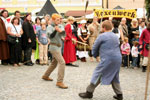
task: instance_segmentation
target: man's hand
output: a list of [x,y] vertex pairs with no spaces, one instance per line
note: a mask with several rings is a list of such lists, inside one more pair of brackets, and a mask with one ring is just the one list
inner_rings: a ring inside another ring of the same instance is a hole
[[65,38],[63,37],[60,38],[64,41],[65,41]]
[[62,30],[57,26],[55,26],[55,30],[58,32],[62,32]]
[[73,45],[74,43],[75,45],[77,41],[76,40],[72,38]]

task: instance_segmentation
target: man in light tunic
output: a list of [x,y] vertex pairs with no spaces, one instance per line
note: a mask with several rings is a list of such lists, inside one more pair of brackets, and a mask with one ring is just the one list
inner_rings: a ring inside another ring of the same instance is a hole
[[100,56],[101,60],[101,61],[95,69],[90,83],[86,90],[87,91],[83,93],[79,93],[79,96],[82,98],[91,98],[93,97],[93,93],[96,87],[101,83],[103,85],[109,85],[111,84],[113,89],[116,94],[114,97],[115,99],[119,100],[123,100],[122,90],[121,89],[119,79],[119,73],[122,60],[122,57],[120,51],[119,44],[119,40],[117,36],[112,32],[112,23],[110,21],[106,20],[107,21],[104,21],[102,25],[102,31],[103,29],[104,33],[100,34],[96,40],[93,46],[92,53],[94,57]]

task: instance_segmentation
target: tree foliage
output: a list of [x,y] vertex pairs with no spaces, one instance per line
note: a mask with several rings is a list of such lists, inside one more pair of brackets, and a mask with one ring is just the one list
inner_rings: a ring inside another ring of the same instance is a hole
[[150,0],[145,0],[145,1],[146,7],[145,5],[147,12],[149,12],[150,6]]
[[145,0],[145,7],[147,11],[147,18],[149,21],[150,15],[150,0]]

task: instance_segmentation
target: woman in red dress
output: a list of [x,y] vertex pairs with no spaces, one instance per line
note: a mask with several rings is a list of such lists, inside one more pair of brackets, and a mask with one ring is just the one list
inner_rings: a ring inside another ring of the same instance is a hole
[[74,17],[70,16],[68,19],[68,23],[66,24],[65,29],[66,35],[64,43],[64,51],[63,55],[66,65],[75,66],[73,67],[78,67],[78,65],[74,65],[73,62],[75,62],[77,60],[76,57],[76,52],[75,45],[76,37],[73,35],[72,30],[72,25],[74,21]]

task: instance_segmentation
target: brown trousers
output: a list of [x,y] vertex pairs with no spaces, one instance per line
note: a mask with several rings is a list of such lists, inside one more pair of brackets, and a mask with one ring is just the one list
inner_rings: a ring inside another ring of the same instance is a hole
[[[120,83],[112,82],[111,84],[113,89],[116,94],[123,94],[120,86]],[[101,83],[100,78],[95,85],[91,83],[90,86],[89,84],[86,90],[87,91],[93,93],[96,87]]]
[[53,57],[51,64],[47,70],[44,75],[45,77],[49,77],[50,75],[54,70],[57,66],[57,64],[59,64],[58,69],[58,77],[57,82],[63,82],[65,71],[65,62],[63,57],[61,53],[62,52],[54,51],[50,51]]

